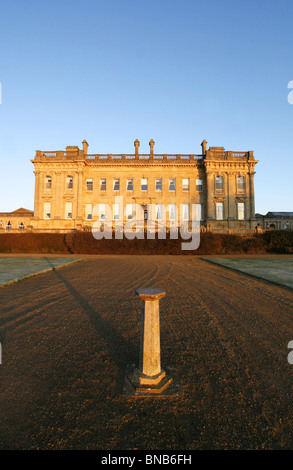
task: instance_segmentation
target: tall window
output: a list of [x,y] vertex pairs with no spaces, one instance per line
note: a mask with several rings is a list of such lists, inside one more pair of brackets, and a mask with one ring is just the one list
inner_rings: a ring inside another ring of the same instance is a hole
[[106,205],[101,203],[100,205],[99,203],[99,219],[101,220],[105,220],[106,218]]
[[199,205],[200,209],[199,208],[200,212],[200,221],[203,221],[204,219],[204,208],[203,204],[201,204]]
[[155,216],[156,220],[162,220],[162,216],[163,212],[162,204],[157,204],[155,208]]
[[216,179],[216,190],[221,191],[223,191],[223,177],[221,176],[217,176]]
[[169,191],[175,191],[176,189],[176,178],[170,178],[169,181]]
[[182,179],[182,190],[186,192],[190,191],[189,190],[189,179]]
[[183,221],[189,221],[190,217],[190,211],[189,204],[182,204],[181,208],[182,212],[181,216]]
[[174,221],[176,220],[176,204],[169,204],[169,220]]
[[52,185],[52,177],[50,176],[46,176],[45,179],[45,189],[51,189]]
[[85,216],[87,220],[92,220],[92,204],[86,204],[85,209]]
[[223,220],[224,216],[223,207],[223,202],[217,202],[216,205],[216,219],[219,220]]
[[65,205],[65,219],[72,219],[72,202],[66,202]]
[[245,180],[243,176],[241,176],[237,178],[237,187],[238,191],[244,191],[245,189]]
[[73,177],[71,176],[67,176],[66,181],[66,188],[68,189],[72,189],[73,187]]
[[114,203],[113,206],[113,220],[119,220],[120,218],[120,205],[118,203]]
[[51,203],[49,202],[45,202],[44,205],[44,219],[50,219],[51,217]]
[[244,220],[245,218],[245,203],[239,202],[237,205],[238,220]]
[[141,191],[147,191],[148,189],[148,179],[144,178],[142,178],[141,181]]
[[162,191],[162,178],[156,178],[155,183],[155,190],[158,191]]
[[127,179],[127,188],[126,186],[127,191],[133,191],[133,179]]
[[114,179],[113,182],[113,190],[115,191],[119,191],[120,189],[120,179]]
[[126,219],[131,220],[133,217],[133,205],[131,204],[126,204]]
[[203,190],[203,180],[201,179],[196,179],[196,191],[198,192],[202,192]]
[[197,204],[196,207],[196,220],[198,221],[202,221],[203,219],[203,204]]
[[100,191],[106,191],[106,178],[101,178],[100,181]]
[[86,190],[88,191],[92,191],[93,189],[93,179],[87,179],[86,182]]

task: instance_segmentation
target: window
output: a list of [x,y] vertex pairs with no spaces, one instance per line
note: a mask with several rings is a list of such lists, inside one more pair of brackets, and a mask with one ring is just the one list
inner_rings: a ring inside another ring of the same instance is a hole
[[189,204],[182,204],[181,211],[182,209],[182,220],[184,221],[188,221],[190,217],[189,216]]
[[113,220],[119,220],[120,218],[120,208],[119,204],[115,203],[114,205],[113,203]]
[[144,178],[142,178],[141,181],[141,191],[147,191],[148,189],[148,179]]
[[202,192],[203,190],[203,180],[201,179],[196,179],[196,191],[198,192]]
[[65,218],[68,219],[72,219],[72,202],[66,202],[65,205]]
[[241,176],[237,178],[237,187],[238,191],[244,191],[245,189],[245,180],[243,176]]
[[169,220],[173,220],[172,221],[176,220],[176,204],[169,204]]
[[244,220],[245,218],[245,203],[239,202],[237,205],[238,220]]
[[66,188],[68,189],[72,189],[73,187],[73,177],[71,176],[67,176],[66,181]]
[[104,204],[99,204],[99,219],[101,220],[105,220],[106,218],[106,205]]
[[50,219],[51,217],[51,203],[49,202],[45,202],[44,205],[44,219]]
[[52,180],[51,176],[46,176],[45,179],[45,189],[51,189],[52,185]]
[[196,219],[197,221],[201,221],[204,220],[203,217],[203,204],[197,204],[196,207]]
[[106,191],[106,178],[102,178],[101,180],[100,178],[100,191]]
[[156,178],[155,183],[155,190],[158,191],[162,191],[162,178]]
[[217,202],[216,205],[216,219],[219,220],[223,220],[223,202]]
[[171,178],[170,180],[169,178],[169,191],[175,191],[176,189],[176,180],[175,178]]
[[217,176],[216,179],[216,190],[219,191],[223,191],[223,177],[221,176]]
[[189,179],[182,179],[182,190],[185,191],[189,191]]
[[86,204],[85,209],[85,218],[88,220],[92,220],[92,204]]
[[162,204],[157,204],[155,208],[155,219],[158,220],[162,220]]
[[86,190],[88,191],[92,191],[93,189],[93,179],[87,179],[86,182]]
[[[203,204],[196,204],[195,209],[195,218],[194,220],[198,221],[203,220]],[[192,217],[194,217],[194,209],[192,209]]]
[[133,218],[133,205],[131,204],[127,204],[126,207],[126,219],[130,220],[131,219]]
[[113,191],[119,191],[120,189],[120,179],[114,179],[113,182]]
[[127,191],[133,191],[133,179],[127,179],[127,188],[126,186]]

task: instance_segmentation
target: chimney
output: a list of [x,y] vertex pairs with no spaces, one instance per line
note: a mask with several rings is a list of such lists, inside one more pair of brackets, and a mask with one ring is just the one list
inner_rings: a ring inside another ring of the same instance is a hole
[[135,150],[135,156],[138,157],[139,153],[139,149],[140,143],[137,138],[134,142]]
[[88,144],[86,140],[85,139],[82,143],[83,145],[83,149],[84,155],[87,155],[88,151]]
[[206,153],[207,141],[205,140],[203,140],[202,144],[201,142],[202,150],[202,155],[205,155]]
[[150,155],[152,158],[154,150],[154,145],[155,143],[152,138],[149,143],[150,147]]

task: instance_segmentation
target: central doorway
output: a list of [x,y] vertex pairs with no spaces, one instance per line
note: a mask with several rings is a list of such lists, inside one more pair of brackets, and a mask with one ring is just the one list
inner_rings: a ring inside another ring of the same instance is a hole
[[142,207],[143,213],[143,218],[145,221],[148,220],[148,207],[149,206],[145,205],[140,206]]

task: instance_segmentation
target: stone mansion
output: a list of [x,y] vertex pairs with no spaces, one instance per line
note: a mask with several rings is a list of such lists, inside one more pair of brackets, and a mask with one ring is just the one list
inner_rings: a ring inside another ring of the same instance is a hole
[[[113,220],[122,220],[124,223],[135,216],[134,208],[140,207],[145,221],[152,217],[159,223],[163,216],[162,211],[163,206],[167,227],[168,221],[191,220],[191,206],[196,204],[202,230],[229,231],[234,232],[255,229],[257,222],[255,215],[254,178],[256,161],[252,151],[239,152],[227,151],[222,147],[207,147],[207,141],[202,141],[202,154],[154,154],[154,140],[149,141],[150,149],[149,154],[141,154],[139,150],[140,143],[137,139],[134,143],[134,154],[89,154],[88,144],[84,139],[81,150],[76,146],[68,146],[65,151],[36,151],[35,157],[32,161],[35,171],[35,195],[33,212],[20,209],[14,213],[0,215],[3,228],[7,228],[8,218],[12,229],[19,229],[21,223],[25,230],[42,231],[53,231],[90,230],[95,220],[105,218],[107,207],[111,207]],[[117,204],[117,196],[123,201],[123,206]]]

